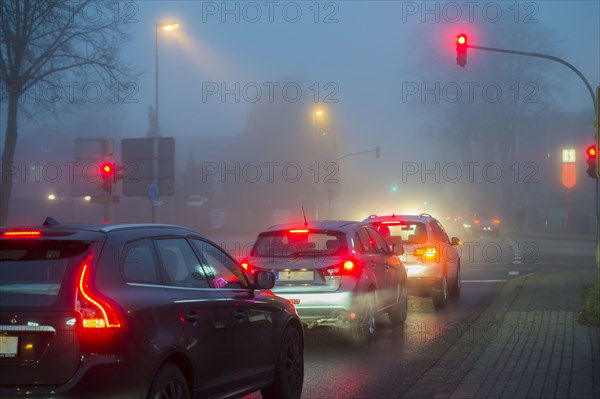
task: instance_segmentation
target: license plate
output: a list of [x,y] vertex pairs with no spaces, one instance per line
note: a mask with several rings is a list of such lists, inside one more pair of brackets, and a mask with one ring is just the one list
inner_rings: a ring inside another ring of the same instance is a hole
[[276,279],[280,281],[310,281],[314,280],[314,271],[277,271],[276,274]]
[[0,357],[17,357],[18,341],[18,337],[0,335]]

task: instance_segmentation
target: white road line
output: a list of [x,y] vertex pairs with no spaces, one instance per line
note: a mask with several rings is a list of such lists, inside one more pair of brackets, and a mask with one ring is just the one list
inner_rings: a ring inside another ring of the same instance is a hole
[[489,283],[504,282],[508,280],[504,279],[495,279],[493,280],[461,280],[461,283]]

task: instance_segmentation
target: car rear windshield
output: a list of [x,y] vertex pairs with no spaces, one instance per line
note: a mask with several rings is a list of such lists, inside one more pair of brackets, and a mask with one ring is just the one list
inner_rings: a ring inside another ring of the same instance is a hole
[[404,243],[415,244],[422,244],[427,242],[427,233],[426,226],[423,222],[409,221],[400,221],[396,224],[386,224],[390,231],[390,235],[396,237],[400,237]]
[[337,231],[320,231],[296,232],[285,230],[283,231],[277,231],[261,233],[258,238],[251,252],[251,256],[266,257],[285,257],[308,256],[326,256],[347,254],[348,250],[346,236],[343,232]]
[[89,247],[89,243],[72,241],[44,240],[0,240],[0,307],[4,308],[11,307],[26,307],[49,306],[53,305],[57,298],[67,271],[71,269],[74,263],[81,260],[83,255]]

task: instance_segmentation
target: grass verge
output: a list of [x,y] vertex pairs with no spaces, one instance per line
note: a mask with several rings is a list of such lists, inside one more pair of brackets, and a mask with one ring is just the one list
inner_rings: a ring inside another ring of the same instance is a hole
[[583,301],[583,308],[579,315],[578,322],[581,324],[591,326],[600,327],[600,276],[598,276],[593,284],[584,286],[582,291]]

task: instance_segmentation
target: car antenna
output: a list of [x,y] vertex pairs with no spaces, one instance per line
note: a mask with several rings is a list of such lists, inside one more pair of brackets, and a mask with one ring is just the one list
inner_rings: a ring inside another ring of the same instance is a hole
[[303,205],[302,208],[301,206],[303,214],[304,222],[304,227],[307,228],[308,226],[308,224],[304,209]]

